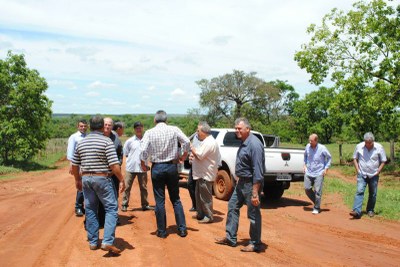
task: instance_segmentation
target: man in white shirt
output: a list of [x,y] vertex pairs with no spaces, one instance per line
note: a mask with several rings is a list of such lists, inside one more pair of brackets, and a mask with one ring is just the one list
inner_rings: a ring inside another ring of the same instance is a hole
[[374,136],[370,131],[364,135],[364,142],[359,143],[356,147],[353,155],[354,163],[357,173],[357,190],[354,201],[353,210],[349,213],[355,219],[360,219],[365,189],[367,184],[369,188],[369,196],[366,210],[369,217],[373,217],[375,214],[374,210],[376,201],[378,183],[379,179],[379,175],[383,168],[387,160],[385,152],[381,144],[374,142]]
[[[76,147],[79,142],[85,137],[86,137],[86,133],[88,126],[86,119],[82,119],[78,121],[77,127],[78,131],[71,135],[68,140],[67,157],[67,158],[70,162],[73,158]],[[75,206],[75,213],[77,217],[80,217],[84,215],[84,206],[83,208],[84,199],[83,192],[79,190],[77,190]],[[70,163],[69,173],[73,175],[72,168],[72,163]]]
[[126,161],[126,169],[125,184],[126,188],[123,194],[121,211],[126,212],[129,205],[130,193],[134,179],[137,175],[140,190],[141,198],[141,205],[143,211],[150,210],[154,210],[154,207],[150,206],[148,201],[147,180],[147,167],[144,171],[141,166],[140,151],[140,143],[143,136],[144,128],[143,124],[139,121],[134,123],[134,127],[135,135],[127,140],[124,145],[123,149],[123,153],[125,157]]
[[199,219],[199,223],[211,223],[213,220],[213,208],[212,189],[213,183],[217,174],[221,158],[218,144],[211,134],[211,129],[207,122],[199,122],[197,130],[198,139],[202,142],[197,146],[192,145],[190,158],[192,161],[192,170],[193,178],[196,182],[195,194],[196,198],[197,219]]

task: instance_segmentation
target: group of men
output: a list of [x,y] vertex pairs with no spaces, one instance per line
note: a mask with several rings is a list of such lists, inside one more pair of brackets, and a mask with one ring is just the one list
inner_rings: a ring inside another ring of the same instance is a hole
[[[167,124],[167,113],[160,109],[154,116],[155,126],[145,132],[142,122],[135,122],[134,127],[135,135],[127,140],[123,147],[117,135],[122,135],[124,124],[116,123],[112,132],[112,119],[95,116],[90,119],[90,134],[86,135],[87,123],[83,120],[78,122],[78,131],[69,138],[67,157],[71,162],[70,173],[74,174],[77,191],[75,210],[77,217],[86,214],[86,227],[90,250],[99,249],[99,227],[104,223],[104,237],[100,248],[113,253],[122,252],[114,245],[115,231],[118,220],[118,191],[123,193],[121,211],[127,211],[133,179],[138,176],[142,210],[155,210],[157,227],[156,234],[159,238],[166,238],[168,234],[166,230],[165,186],[174,210],[178,236],[184,237],[188,235],[185,216],[179,193],[179,180],[177,164],[183,162],[188,156],[192,165],[191,176],[195,185],[193,195],[194,199],[192,209],[197,212],[195,217],[199,223],[213,223],[212,185],[221,162],[221,158],[218,145],[211,134],[211,129],[207,122],[199,122],[195,136],[191,144],[187,136],[177,127]],[[236,137],[242,141],[237,153],[235,171],[237,182],[229,202],[226,224],[226,236],[214,239],[217,244],[236,246],[240,210],[243,205],[247,205],[247,215],[250,221],[250,243],[240,250],[244,252],[258,252],[261,247],[261,223],[260,196],[264,180],[265,164],[264,147],[260,140],[251,133],[251,126],[247,118],[238,118],[235,122]],[[367,210],[369,216],[373,217],[376,198],[377,180],[386,160],[385,152],[380,144],[374,142],[374,136],[368,132],[364,137],[364,141],[357,146],[353,157],[357,172],[358,186],[353,210],[350,214],[355,218],[360,218],[362,201],[366,185],[369,184],[370,194]],[[323,180],[331,163],[331,156],[326,147],[318,143],[318,135],[312,134],[306,147],[304,157],[304,185],[306,194],[314,204],[313,214],[320,213]],[[151,161],[151,176],[154,196],[156,204],[155,208],[149,205],[147,187],[147,172]],[[126,175],[124,180],[121,173],[122,155],[126,157]]]

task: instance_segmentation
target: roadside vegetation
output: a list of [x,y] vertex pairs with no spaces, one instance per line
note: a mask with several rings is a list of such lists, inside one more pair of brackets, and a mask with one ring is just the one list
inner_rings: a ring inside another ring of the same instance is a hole
[[0,165],[0,179],[8,179],[13,178],[13,174],[20,173],[18,172],[36,171],[51,170],[57,168],[57,166],[64,166],[65,162],[63,163],[59,161],[65,158],[67,143],[67,138],[53,138],[48,141],[45,149],[39,151],[38,154],[29,160],[20,159],[16,159],[8,165]]

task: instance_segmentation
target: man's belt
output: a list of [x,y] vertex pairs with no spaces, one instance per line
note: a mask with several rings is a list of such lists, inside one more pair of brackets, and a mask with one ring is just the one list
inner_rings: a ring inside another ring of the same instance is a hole
[[169,160],[171,161],[161,162],[152,162],[152,165],[159,164],[176,164],[179,162],[176,160]]
[[99,176],[108,177],[109,175],[109,173],[105,172],[82,172],[82,175],[80,176]]

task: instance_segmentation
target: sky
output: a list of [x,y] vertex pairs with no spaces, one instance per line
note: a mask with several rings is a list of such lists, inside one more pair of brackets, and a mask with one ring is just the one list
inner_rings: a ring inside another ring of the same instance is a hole
[[266,81],[285,80],[302,96],[318,88],[309,83],[310,75],[300,68],[294,60],[294,54],[312,37],[306,33],[307,27],[313,23],[320,25],[324,15],[334,8],[346,11],[352,8],[354,1],[344,0],[210,0],[194,1],[172,0],[167,1],[155,0],[116,0],[112,1],[96,0],[42,0],[0,0],[0,59],[5,59],[9,50],[16,54],[24,53],[28,68],[37,70],[48,83],[46,94],[53,102],[52,107],[53,113],[96,114],[153,114],[161,108],[169,114],[185,114],[192,109],[199,108],[199,95],[201,90],[195,82],[204,79],[211,79],[238,70],[246,72],[256,72],[258,77]]

